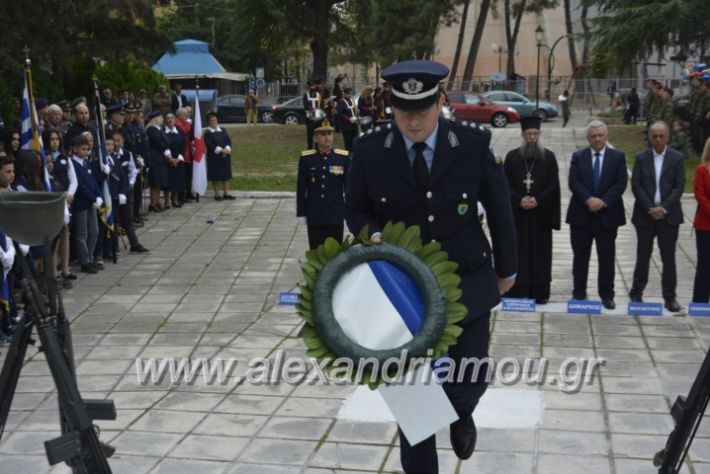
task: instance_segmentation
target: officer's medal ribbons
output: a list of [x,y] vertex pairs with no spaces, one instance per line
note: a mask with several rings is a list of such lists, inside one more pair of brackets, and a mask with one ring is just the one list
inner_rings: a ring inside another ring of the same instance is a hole
[[344,174],[344,166],[340,165],[330,165],[328,168],[329,172],[334,175],[340,175]]

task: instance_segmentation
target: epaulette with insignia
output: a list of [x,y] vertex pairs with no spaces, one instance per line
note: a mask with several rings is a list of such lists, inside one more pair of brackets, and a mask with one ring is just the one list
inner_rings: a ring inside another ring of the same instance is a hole
[[301,156],[308,156],[312,155],[316,153],[316,150],[314,149],[309,149],[311,150],[306,150],[301,152]]
[[337,154],[347,156],[349,155],[349,152],[347,150],[343,149],[334,148],[334,153]]

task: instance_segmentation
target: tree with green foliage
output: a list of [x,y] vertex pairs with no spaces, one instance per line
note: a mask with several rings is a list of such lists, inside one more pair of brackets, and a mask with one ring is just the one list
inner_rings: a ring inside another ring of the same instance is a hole
[[590,33],[597,49],[610,53],[616,66],[622,69],[635,61],[648,59],[655,52],[662,56],[668,47],[678,47],[686,56],[702,60],[710,45],[710,3],[706,0],[583,0],[582,5],[588,7],[596,7],[600,14],[592,20],[592,29]]
[[[507,51],[507,62],[506,71],[509,78],[516,73],[515,56],[515,52],[522,18],[525,13],[541,14],[544,10],[554,8],[558,6],[560,0],[499,0],[503,5],[503,12],[505,24],[505,31]],[[493,13],[495,17],[498,14],[498,7],[496,3]]]
[[348,32],[343,34],[342,40],[338,46],[343,52],[341,60],[366,65],[374,63],[381,66],[386,66],[395,62],[411,59],[429,59],[437,52],[435,42],[439,27],[443,25],[449,26],[460,17],[457,7],[466,3],[465,0],[443,0],[435,2],[427,0],[402,0],[395,2],[384,0],[351,0],[344,6],[345,18],[352,21],[343,23]]

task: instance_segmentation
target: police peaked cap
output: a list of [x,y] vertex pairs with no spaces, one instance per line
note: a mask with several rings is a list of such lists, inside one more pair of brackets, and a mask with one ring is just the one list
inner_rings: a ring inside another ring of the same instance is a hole
[[392,105],[397,108],[405,110],[419,110],[428,108],[435,103],[438,96],[439,84],[449,73],[449,69],[443,64],[428,60],[412,60],[401,62],[390,66],[383,70],[381,74],[382,79],[392,84]]
[[119,103],[109,106],[106,110],[109,115],[113,113],[119,113],[123,111],[123,105]]

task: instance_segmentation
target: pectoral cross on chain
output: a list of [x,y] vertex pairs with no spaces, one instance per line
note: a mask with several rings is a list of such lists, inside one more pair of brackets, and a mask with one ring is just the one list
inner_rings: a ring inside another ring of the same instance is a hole
[[529,171],[526,176],[526,179],[523,180],[523,182],[526,186],[526,192],[529,194],[531,190],[531,186],[534,182],[533,178],[532,180],[531,178],[531,174]]

